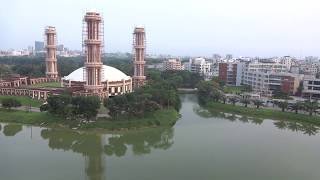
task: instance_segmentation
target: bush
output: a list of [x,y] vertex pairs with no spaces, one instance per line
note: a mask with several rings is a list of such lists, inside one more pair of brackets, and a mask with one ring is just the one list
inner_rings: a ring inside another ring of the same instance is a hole
[[2,105],[4,108],[11,109],[13,107],[19,107],[21,106],[21,102],[14,98],[6,98],[2,100]]

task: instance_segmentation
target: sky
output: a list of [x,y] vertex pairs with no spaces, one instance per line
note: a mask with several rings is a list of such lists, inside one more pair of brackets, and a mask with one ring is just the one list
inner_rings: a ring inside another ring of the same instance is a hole
[[104,18],[105,52],[131,52],[132,36],[133,29],[137,25],[142,25],[146,28],[147,44],[147,54],[170,54],[176,56],[210,56],[215,53],[223,54],[232,54],[236,56],[283,56],[288,55],[300,57],[312,55],[320,56],[319,44],[320,40],[320,0],[314,0],[156,0],[37,0],[1,0],[0,13],[0,49],[7,49],[11,48],[18,49],[25,48],[30,45],[34,45],[34,40],[43,40],[44,27],[49,25],[57,27],[58,42],[72,49],[81,49],[82,19],[86,11],[96,10],[102,13]]

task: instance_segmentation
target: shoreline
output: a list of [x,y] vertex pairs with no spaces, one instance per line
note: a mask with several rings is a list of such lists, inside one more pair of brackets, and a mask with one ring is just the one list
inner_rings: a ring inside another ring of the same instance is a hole
[[45,112],[29,112],[14,110],[7,110],[0,107],[0,123],[15,123],[25,125],[29,125],[42,127],[55,128],[64,128],[72,130],[82,130],[86,131],[91,130],[117,131],[124,131],[141,129],[145,128],[166,127],[170,127],[174,125],[180,118],[180,114],[176,110],[172,109],[164,109],[148,114],[141,118],[127,118],[123,117],[116,119],[99,118],[95,121],[86,122],[86,121],[79,122],[78,120],[66,120],[49,114]]
[[291,121],[302,123],[308,123],[320,127],[320,117],[316,115],[311,116],[304,114],[296,114],[293,112],[285,112],[277,111],[269,109],[257,108],[238,106],[234,106],[230,104],[225,104],[214,102],[209,102],[208,104],[203,106],[206,109],[210,112],[216,113],[219,112],[229,113],[233,113],[237,115],[241,115],[255,118],[270,119],[274,120]]

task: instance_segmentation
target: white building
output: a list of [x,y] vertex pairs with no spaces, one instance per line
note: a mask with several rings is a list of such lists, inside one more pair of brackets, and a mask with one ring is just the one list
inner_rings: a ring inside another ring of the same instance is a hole
[[207,61],[203,58],[198,58],[194,59],[190,59],[189,62],[189,68],[188,66],[189,71],[200,74],[202,76],[206,79],[208,79],[212,78],[213,74],[212,75],[211,67],[212,63],[206,62]]
[[163,70],[166,71],[170,70],[174,70],[178,71],[186,69],[184,67],[184,66],[179,59],[169,59],[163,62]]
[[311,98],[320,99],[320,79],[318,78],[313,77],[309,76],[311,77],[306,77],[303,82],[303,96],[307,98]]

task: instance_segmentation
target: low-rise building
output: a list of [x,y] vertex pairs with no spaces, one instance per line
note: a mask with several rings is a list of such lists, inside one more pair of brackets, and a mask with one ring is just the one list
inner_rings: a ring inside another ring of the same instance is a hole
[[163,62],[163,69],[164,71],[173,70],[177,71],[184,70],[184,67],[182,63],[181,64],[181,60],[177,59],[169,59]]
[[311,77],[306,77],[303,82],[303,97],[314,99],[320,99],[320,80],[319,78]]

